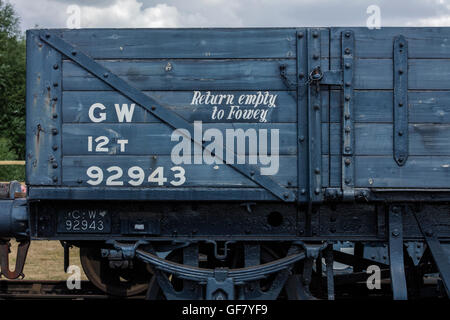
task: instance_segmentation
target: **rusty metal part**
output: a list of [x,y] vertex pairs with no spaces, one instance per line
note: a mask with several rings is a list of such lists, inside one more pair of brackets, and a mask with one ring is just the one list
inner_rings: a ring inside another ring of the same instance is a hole
[[2,241],[0,244],[0,261],[1,267],[0,276],[2,275],[9,279],[16,279],[20,277],[22,278],[24,277],[23,270],[27,254],[30,244],[30,240],[21,241],[18,246],[16,262],[14,271],[9,270],[9,260],[10,244],[9,240],[7,241]]
[[89,280],[98,288],[107,294],[124,297],[130,297],[141,293],[147,290],[152,275],[148,270],[145,263],[133,259],[133,268],[111,268],[108,259],[102,257],[100,248],[92,247],[82,247],[80,250],[80,259],[84,271]]

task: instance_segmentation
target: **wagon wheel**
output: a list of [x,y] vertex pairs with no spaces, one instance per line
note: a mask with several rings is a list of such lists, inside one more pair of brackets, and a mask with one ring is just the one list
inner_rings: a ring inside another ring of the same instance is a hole
[[92,247],[82,247],[80,250],[80,256],[81,264],[85,273],[88,278],[97,288],[110,295],[125,297],[136,295],[147,290],[152,275],[147,268],[145,263],[138,260],[133,260],[133,268],[128,268],[124,269],[116,268],[117,269],[110,268],[108,259],[102,258],[100,248]]

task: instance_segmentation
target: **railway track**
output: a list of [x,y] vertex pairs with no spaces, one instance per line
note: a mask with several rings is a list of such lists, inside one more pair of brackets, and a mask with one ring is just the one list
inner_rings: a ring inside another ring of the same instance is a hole
[[[66,281],[37,280],[0,280],[0,299],[6,300],[17,299],[51,299],[74,300],[89,300],[110,299],[114,299],[114,297],[107,295],[98,289],[88,281],[81,281],[80,289],[68,289]],[[134,296],[133,299],[143,299],[145,296]]]

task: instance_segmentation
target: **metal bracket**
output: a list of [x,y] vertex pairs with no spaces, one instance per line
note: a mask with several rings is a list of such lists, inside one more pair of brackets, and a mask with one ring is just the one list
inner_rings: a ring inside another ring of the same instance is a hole
[[229,277],[227,268],[216,268],[214,271],[214,277],[207,278],[206,293],[206,300],[234,300],[234,283],[233,278]]
[[401,35],[394,38],[393,59],[393,85],[394,89],[393,96],[393,118],[394,122],[393,129],[393,134],[394,158],[398,165],[402,166],[406,163],[408,156],[408,43],[404,36]]
[[10,241],[2,241],[0,244],[0,259],[1,265],[0,278],[2,274],[8,279],[16,279],[20,277],[24,278],[23,270],[28,251],[30,244],[30,240],[25,240],[19,243],[17,251],[17,256],[14,271],[10,271],[9,266],[9,261]]
[[[322,178],[321,173],[322,169],[321,142],[322,138],[321,119],[321,101],[320,86],[318,82],[316,83],[312,82],[308,87],[308,118],[308,161],[309,189],[309,199],[311,203],[320,202],[323,200],[322,186]],[[321,56],[321,39],[320,30],[316,29],[310,29],[307,32],[308,43],[307,41],[308,51],[308,73],[309,75],[313,74],[315,70],[320,70]]]
[[442,281],[448,297],[450,298],[450,263],[448,255],[444,251],[436,234],[436,232],[433,228],[432,223],[428,220],[428,216],[426,212],[414,212],[414,215],[420,229],[420,230],[424,237],[432,255],[441,276]]
[[355,198],[354,185],[354,120],[353,122],[354,114],[353,110],[354,102],[353,90],[354,84],[353,77],[354,79],[354,35],[352,31],[343,31],[341,37],[342,74],[343,78],[342,99],[343,103],[342,118],[342,153],[341,166],[342,170],[341,185],[343,193],[343,197],[344,201],[352,200]]
[[389,206],[389,255],[390,261],[391,283],[394,300],[407,300],[407,290],[405,273],[403,247],[403,228],[402,221],[403,207],[397,205]]
[[[93,59],[58,36],[53,32],[47,30],[39,32],[40,39],[57,50],[119,92],[130,99],[168,125],[176,129],[183,128],[187,130],[191,133],[191,140],[204,148],[206,147],[206,143],[200,139],[195,138],[193,125],[155,100],[146,95],[138,89],[132,86],[127,82],[97,62]],[[270,192],[285,202],[292,202],[296,200],[296,196],[292,191],[276,182],[270,177],[265,175],[261,175],[259,167],[255,165],[239,164],[235,164],[225,163],[254,182]],[[224,155],[235,151],[227,149],[224,145],[223,153]]]

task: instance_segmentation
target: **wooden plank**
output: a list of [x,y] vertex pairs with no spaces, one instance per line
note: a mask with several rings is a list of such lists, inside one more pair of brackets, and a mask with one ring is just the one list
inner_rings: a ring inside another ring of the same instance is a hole
[[[255,108],[253,104],[239,104],[239,97],[242,95],[257,95],[259,91],[212,91],[211,94],[216,95],[233,95],[233,99],[229,101],[225,99],[220,103],[209,105],[199,105],[191,104],[193,101],[194,92],[190,91],[148,91],[144,93],[152,98],[159,101],[172,111],[178,114],[188,121],[218,122],[231,121],[235,123],[246,122],[259,122],[259,120],[250,121],[245,119],[228,118],[233,105],[239,105],[241,110],[246,109],[259,109],[267,113],[265,119],[269,122],[276,122],[291,123],[295,122],[296,110],[296,93],[291,91],[271,91],[267,93],[276,96],[275,101],[275,107],[270,107],[267,105],[261,105]],[[126,104],[131,105],[132,101],[117,92],[111,91],[65,91],[63,94],[63,122],[68,123],[91,123],[89,116],[89,109],[95,103],[102,103],[106,108],[101,111],[106,113],[106,119],[102,123],[117,123],[118,119],[115,107],[115,103],[121,105]],[[141,107],[135,106],[132,122],[135,123],[159,122],[161,121]],[[225,110],[225,115],[223,120],[212,119],[212,111],[216,105],[218,110]],[[207,95],[207,91],[200,91],[203,95]],[[263,91],[260,95],[265,95],[267,91]]]
[[[99,63],[112,72],[121,77],[139,90],[288,90],[288,88],[280,75],[280,66],[285,64],[286,76],[291,85],[295,86],[297,82],[295,60],[280,59],[274,60],[224,60],[218,59],[200,60],[145,60],[141,61],[115,60],[100,60]],[[83,91],[102,90],[112,90],[109,86],[73,62],[65,61],[63,65],[63,90],[79,90]]]
[[[433,156],[437,156],[450,155],[450,124],[409,124],[409,154],[412,155],[424,156],[428,155]],[[355,123],[356,134],[355,143],[355,153],[358,155],[392,155],[393,151],[393,128],[392,124],[381,123]],[[330,128],[330,132],[331,139],[330,144],[331,154],[336,155],[340,154],[340,124],[333,123]]]
[[3,160],[5,161],[0,161],[0,166],[11,165],[25,165],[25,161],[21,160]]
[[80,29],[62,30],[61,34],[65,40],[73,44],[87,54],[94,58],[109,59],[171,58],[295,58],[296,52],[296,45],[295,28],[260,28],[254,29],[228,28],[226,29]]
[[[148,187],[158,187],[158,183],[148,182],[148,178],[152,171],[159,167],[164,167],[164,174],[168,181],[163,185],[171,187],[170,181],[178,181],[173,174],[177,172],[172,172],[171,168],[175,166],[172,162],[170,156],[118,156],[114,157],[108,156],[65,156],[63,159],[63,185],[68,186],[91,186],[85,181],[90,180],[86,173],[88,168],[92,166],[97,166],[103,169],[104,176],[102,183],[98,186],[105,186],[106,179],[116,172],[108,173],[107,168],[114,166],[119,166],[123,171],[123,176],[117,181],[122,181],[124,187],[130,187],[128,173],[128,169],[134,166],[139,166],[145,171],[145,178],[142,184],[135,188]],[[229,166],[224,164],[218,165],[194,164],[180,164],[185,170],[186,182],[181,186],[204,187],[257,187],[256,184]],[[295,186],[297,181],[296,156],[280,156],[279,161],[279,171],[277,175],[271,176],[272,179],[284,186]]]
[[141,188],[118,187],[110,188],[88,186],[90,187],[60,187],[56,188],[46,187],[29,187],[27,195],[28,199],[56,199],[67,200],[69,194],[71,200],[103,200],[107,199],[120,200],[167,201],[171,200],[176,201],[224,201],[232,199],[236,201],[276,201],[279,199],[268,191],[261,188],[220,188],[208,187],[210,188],[193,187]]
[[353,30],[355,34],[355,43],[356,47],[355,52],[357,58],[385,58],[392,59],[392,50],[393,38],[398,35],[404,35],[408,42],[408,54],[409,58],[450,58],[450,28],[415,28],[384,27],[378,30],[370,30],[364,27],[354,28],[331,28],[330,33],[330,53],[332,57],[340,57],[340,44],[341,32],[344,30]]
[[[409,91],[408,95],[409,109],[409,123],[450,123],[450,91]],[[393,98],[392,91],[364,90],[358,90],[354,92],[355,106],[355,122],[393,122],[392,118]],[[331,91],[330,105],[330,122],[339,122],[341,110],[340,105],[340,90]]]
[[61,141],[61,115],[61,64],[62,58],[60,53],[46,45],[45,46],[33,32],[27,31],[27,50],[26,107],[26,180],[27,184],[39,185],[56,185],[60,183],[61,179],[61,168],[60,163],[61,155],[60,151]]
[[[408,59],[408,90],[448,90],[450,87],[450,78],[447,76],[450,72],[450,59]],[[393,86],[393,67],[391,59],[355,59],[355,89],[371,89],[392,90]],[[336,66],[338,58],[333,58],[331,63]]]
[[450,179],[450,157],[446,156],[440,157],[436,156],[410,156],[404,166],[399,167],[392,156],[358,156],[355,161],[356,177],[356,187],[363,187],[398,188],[448,188]]
[[[179,140],[171,141],[171,136],[174,130],[166,124],[158,123],[132,123],[112,124],[87,123],[83,124],[63,124],[63,155],[92,155],[96,154],[115,155],[170,155],[173,147],[179,143]],[[295,155],[297,152],[297,132],[296,124],[277,123],[255,124],[243,123],[239,124],[231,123],[202,124],[203,133],[210,128],[218,129],[222,133],[224,144],[226,139],[226,130],[236,130],[241,129],[246,132],[251,128],[258,138],[258,129],[267,130],[268,151],[270,152],[271,148],[271,130],[279,129],[279,155]],[[108,137],[109,143],[104,146],[108,151],[102,152],[95,152],[95,147],[97,144],[94,140],[101,136]],[[128,141],[125,146],[125,152],[120,152],[121,145],[117,142],[124,139]],[[92,151],[88,152],[88,136],[92,136]],[[245,154],[256,154],[253,152],[249,152],[249,142],[246,138],[246,145]],[[260,152],[258,145],[250,149]],[[192,152],[194,153],[194,149],[192,146]]]

